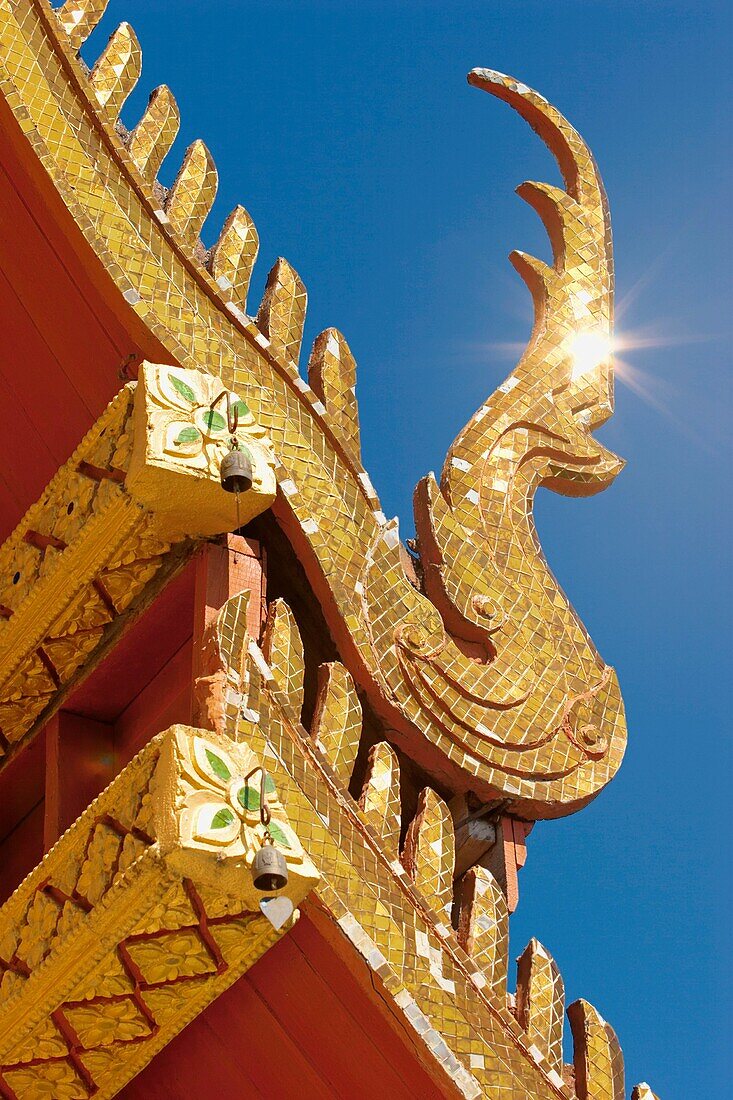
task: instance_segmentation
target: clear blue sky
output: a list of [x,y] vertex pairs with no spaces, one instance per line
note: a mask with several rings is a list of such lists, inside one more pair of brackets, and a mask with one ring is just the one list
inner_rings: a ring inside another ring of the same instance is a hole
[[267,271],[278,254],[291,260],[310,290],[307,343],[328,324],[343,330],[357,358],[365,461],[389,514],[399,514],[404,536],[411,533],[411,492],[422,473],[438,469],[453,435],[514,365],[506,346],[528,337],[531,316],[528,295],[505,258],[514,246],[547,257],[549,249],[535,216],[512,192],[522,179],[557,180],[551,158],[539,141],[507,107],[464,83],[474,65],[500,69],[536,87],[566,114],[594,149],[609,192],[615,234],[619,329],[644,345],[628,352],[634,386],[618,384],[616,416],[603,431],[603,440],[629,463],[612,489],[590,500],[568,500],[541,492],[536,515],[547,555],[605,658],[618,669],[629,716],[629,749],[619,776],[594,804],[573,818],[538,826],[532,835],[511,937],[515,956],[534,934],[556,955],[571,1000],[584,995],[615,1026],[625,1051],[628,1087],[645,1078],[664,1100],[723,1097],[730,1086],[731,731],[729,722],[731,573],[729,512],[731,387],[731,6],[725,3],[579,0],[412,3],[114,1],[84,53],[92,61],[115,23],[128,18],[144,46],[143,79],[122,117],[134,125],[151,87],[166,81],[182,106],[182,133],[162,175],[170,183],[186,144],[201,135],[214,153],[220,174],[219,198],[204,235],[209,243],[235,202],[242,201],[257,222],[262,244],[250,301],[254,313]]

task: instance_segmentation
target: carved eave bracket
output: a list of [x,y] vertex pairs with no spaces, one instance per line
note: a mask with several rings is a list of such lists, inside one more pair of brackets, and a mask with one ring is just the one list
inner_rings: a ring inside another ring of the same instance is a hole
[[[275,459],[265,431],[259,426],[246,403],[225,388],[220,378],[207,373],[145,363],[140,370],[133,417],[134,441],[126,485],[132,497],[155,517],[156,529],[173,538],[210,536],[239,528],[272,504],[276,495]],[[223,491],[220,479],[221,462],[233,446],[242,451],[252,465],[252,489],[239,495]],[[227,415],[228,408],[237,422],[230,431]]]
[[280,939],[297,918],[297,908],[320,877],[290,825],[273,785],[268,783],[267,801],[272,815],[271,831],[287,862],[288,881],[282,892],[264,897],[252,885],[251,864],[262,839],[256,780],[251,788],[243,779],[259,762],[247,746],[208,732],[177,726],[156,737],[79,818],[0,910],[0,1095],[11,1100],[50,1097],[113,1097],[166,1043]]
[[252,488],[237,497],[221,488],[220,462],[232,445],[225,407],[211,405],[224,389],[221,380],[201,372],[144,363],[137,383],[129,383],[113,400],[0,549],[0,763],[4,763],[54,710],[69,686],[91,667],[122,627],[185,557],[194,540],[235,529],[269,507],[275,495],[274,459],[267,436],[235,392],[229,395],[229,407],[237,410],[236,445],[246,452],[252,467]]

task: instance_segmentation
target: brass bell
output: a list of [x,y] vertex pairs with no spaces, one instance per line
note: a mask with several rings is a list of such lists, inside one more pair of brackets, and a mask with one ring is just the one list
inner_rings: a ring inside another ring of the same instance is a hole
[[253,482],[252,457],[249,451],[238,446],[227,454],[222,461],[220,471],[221,483],[224,490],[230,493],[243,493],[251,489]]
[[288,870],[284,855],[274,844],[271,838],[266,838],[262,846],[256,854],[252,866],[253,883],[256,889],[265,893],[275,892],[284,888],[288,881]]

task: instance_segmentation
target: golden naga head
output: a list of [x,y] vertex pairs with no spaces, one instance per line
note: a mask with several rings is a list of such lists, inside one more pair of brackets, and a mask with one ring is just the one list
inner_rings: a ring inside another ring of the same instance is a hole
[[[591,433],[610,416],[613,404],[613,267],[607,202],[595,163],[584,141],[555,108],[529,87],[491,70],[475,69],[468,82],[507,102],[536,130],[558,160],[565,187],[525,182],[518,192],[541,216],[552,243],[552,264],[515,251],[510,258],[534,296],[535,322],[526,351],[512,373],[483,404],[451,445],[439,483],[431,474],[418,485],[415,500],[417,538],[412,562],[361,464],[354,358],[343,334],[328,328],[316,338],[304,379],[298,365],[307,301],[306,288],[290,264],[280,258],[272,269],[259,310],[249,315],[245,301],[258,245],[257,231],[243,206],[236,206],[210,251],[198,239],[216,195],[217,170],[203,142],[192,143],[170,190],[154,180],[178,129],[178,109],[168,88],[156,89],[138,125],[130,132],[117,125],[119,111],[140,75],[140,48],[130,27],[119,27],[87,79],[74,55],[99,18],[98,6],[64,7],[43,22],[76,77],[76,96],[54,107],[55,116],[29,115],[48,151],[44,164],[69,212],[103,264],[144,359],[172,365],[143,371],[142,385],[155,397],[157,417],[137,418],[148,444],[144,460],[130,467],[130,488],[157,519],[165,539],[212,534],[231,526],[238,503],[207,481],[211,462],[227,441],[212,429],[215,395],[226,389],[248,414],[246,443],[259,463],[258,500],[240,502],[247,521],[272,504],[273,519],[291,544],[325,620],[329,641],[387,736],[447,790],[473,789],[483,799],[499,798],[526,817],[565,814],[589,801],[615,775],[625,748],[626,728],[617,679],[597,652],[543,558],[532,516],[534,493],[542,485],[570,495],[586,495],[607,486],[623,465]],[[187,370],[213,375],[211,391],[187,402]],[[29,100],[27,71],[11,58],[8,76],[21,102]],[[196,526],[187,514],[182,478],[196,481]],[[89,131],[87,144],[58,138]]]

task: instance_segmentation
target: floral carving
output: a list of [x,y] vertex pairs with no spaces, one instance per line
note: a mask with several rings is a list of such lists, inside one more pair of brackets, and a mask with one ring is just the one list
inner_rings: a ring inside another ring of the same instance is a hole
[[23,959],[30,968],[35,967],[43,958],[56,931],[60,913],[59,906],[47,896],[37,892],[28,911],[27,922],[22,931],[18,951],[19,957]]
[[216,968],[215,964],[196,931],[188,929],[132,944],[128,948],[131,957],[143,976],[145,983],[156,984],[175,980],[180,977],[186,977],[215,972]]
[[[135,397],[134,440],[126,486],[133,498],[156,517],[156,531],[176,541],[185,536],[202,537],[234,530],[269,507],[276,496],[275,458],[265,429],[258,424],[241,395],[225,389],[220,378],[200,371],[144,362],[140,372]],[[240,449],[251,468],[251,486],[235,496],[222,488],[221,462],[232,449]]]
[[32,1097],[36,1100],[86,1100],[88,1091],[69,1062],[60,1061],[53,1063],[46,1062],[36,1066],[29,1066],[6,1074],[7,1081],[17,1096]]
[[263,777],[268,826],[261,820],[260,805],[263,772],[258,759],[245,742],[235,742],[223,733],[174,727],[174,734],[163,747],[154,786],[165,796],[156,800],[156,817],[152,832],[158,837],[159,851],[177,873],[198,882],[204,890],[212,888],[219,897],[228,896],[240,899],[240,911],[258,911],[262,894],[254,886],[251,871],[254,859],[266,840],[266,827],[274,844],[285,858],[288,874],[282,893],[293,902],[317,881],[318,874],[290,824],[271,777]]
[[130,1041],[150,1033],[150,1026],[131,996],[117,1001],[109,1001],[102,1006],[95,1004],[67,1010],[68,1019],[85,1047],[90,1048],[108,1045],[115,1042]]
[[[148,744],[69,830],[0,910],[0,1094],[23,1100],[85,1100],[92,1095],[112,1097],[169,1039],[261,956],[291,924],[295,909],[319,878],[289,825],[271,782],[265,784],[273,831],[287,859],[288,881],[278,897],[267,899],[281,908],[260,908],[262,893],[254,888],[248,860],[261,841],[258,761],[247,745],[216,734],[177,725]],[[237,818],[237,834],[222,846],[213,819],[224,810],[221,818]],[[195,823],[206,808],[195,838],[184,822]],[[277,916],[289,907],[285,921]]]
[[78,892],[89,901],[96,903],[103,895],[107,889],[117,864],[121,845],[121,837],[105,824],[99,823],[94,832],[77,885]]
[[[226,750],[200,737],[195,737],[190,755],[186,756],[183,771],[189,788],[185,797],[183,815],[192,837],[197,844],[215,851],[224,851],[228,855],[244,855],[252,858],[264,840],[265,828],[260,818],[261,773],[255,757],[251,753],[251,767],[244,771]],[[302,858],[302,848],[277,799],[274,781],[267,775],[264,786],[266,801],[271,814],[269,832],[274,842],[291,858]],[[256,772],[247,779],[247,771]]]
[[[257,459],[272,463],[272,456],[264,428],[258,425],[246,402],[233,392],[224,390],[218,378],[198,372],[163,366],[150,366],[146,372],[147,394],[151,409],[150,413],[161,452],[181,465],[204,472],[213,472],[217,479],[221,460],[232,447],[232,438],[236,439],[237,445],[251,460],[254,473]],[[233,431],[229,428],[228,415],[231,416]],[[257,486],[257,473],[253,482]]]

